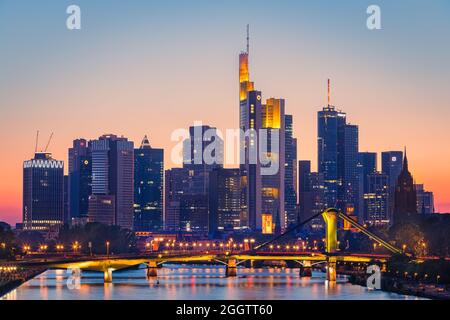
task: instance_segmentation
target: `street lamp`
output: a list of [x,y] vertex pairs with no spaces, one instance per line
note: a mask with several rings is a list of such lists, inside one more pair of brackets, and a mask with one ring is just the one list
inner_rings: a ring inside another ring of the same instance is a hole
[[107,256],[109,256],[109,252],[110,242],[108,241],[106,241],[106,248]]

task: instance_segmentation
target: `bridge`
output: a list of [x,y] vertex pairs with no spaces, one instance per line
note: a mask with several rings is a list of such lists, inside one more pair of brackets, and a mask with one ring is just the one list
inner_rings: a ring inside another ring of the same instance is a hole
[[[225,266],[225,275],[229,277],[237,276],[237,267],[247,261],[293,261],[299,264],[301,277],[311,277],[312,267],[318,264],[325,264],[326,272],[326,279],[331,282],[336,282],[337,262],[371,263],[376,262],[384,266],[390,255],[359,254],[339,253],[338,249],[337,232],[339,219],[343,219],[374,241],[394,254],[404,253],[401,250],[371,232],[355,221],[336,209],[331,208],[300,223],[273,239],[258,246],[251,250],[235,252],[219,252],[212,250],[196,253],[168,253],[170,252],[130,255],[64,258],[60,256],[48,259],[33,259],[22,261],[17,264],[23,267],[40,267],[48,269],[73,269],[78,268],[82,270],[99,271],[104,273],[104,282],[113,282],[113,272],[141,265],[146,265],[148,277],[156,277],[158,268],[165,263],[204,262],[221,264]],[[325,252],[310,252],[278,253],[263,251],[262,249],[319,216],[323,217],[326,225]]]

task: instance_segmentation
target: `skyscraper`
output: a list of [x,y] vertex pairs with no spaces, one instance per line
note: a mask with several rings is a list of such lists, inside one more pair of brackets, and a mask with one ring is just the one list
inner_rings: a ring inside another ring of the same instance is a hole
[[389,203],[388,214],[389,220],[393,220],[394,203],[395,191],[397,180],[399,175],[402,170],[403,156],[403,151],[387,151],[382,153],[382,172],[388,176],[389,192]]
[[343,163],[343,155],[339,153],[338,146],[341,141],[342,143],[342,137],[338,137],[338,132],[342,133],[341,128],[346,125],[346,114],[336,110],[336,108],[330,104],[330,85],[328,80],[328,105],[323,108],[323,110],[318,112],[318,172],[323,174],[324,182],[324,203],[326,207],[338,207],[338,193],[342,181],[340,181],[338,163]]
[[84,139],[77,139],[73,141],[73,147],[69,149],[68,153],[69,177],[68,187],[69,197],[69,220],[76,222],[86,221],[88,217],[89,197],[92,192],[92,168],[91,153],[86,140]]
[[293,138],[293,119],[292,115],[286,115],[285,118],[285,176],[284,180],[285,202],[285,212],[287,223],[287,225],[295,224],[297,221],[297,210],[296,206],[297,202],[296,186],[297,180],[297,173],[296,169],[297,165],[297,151],[296,144],[297,142],[295,138]]
[[183,142],[183,167],[190,170],[201,171],[212,171],[214,168],[223,167],[224,159],[224,146],[223,141],[219,136],[216,128],[208,125],[197,125],[189,127],[189,138]]
[[[326,209],[324,201],[324,181],[322,173],[315,172],[311,172],[311,161],[307,160],[301,160],[298,162],[299,170],[298,168],[299,176],[299,215],[300,221],[304,221],[315,215],[316,215],[322,212]],[[312,220],[310,224],[312,231],[318,231],[324,227],[324,222],[322,217],[319,217]]]
[[163,226],[163,186],[164,164],[164,150],[151,147],[146,135],[142,141],[140,148],[134,150],[134,229],[138,231],[149,231],[162,230]]
[[362,174],[363,186],[363,192],[367,194],[369,187],[369,181],[368,177],[369,175],[377,172],[377,153],[375,152],[359,152],[359,163],[362,169],[361,174]]
[[417,197],[417,212],[421,214],[429,214],[434,213],[434,199],[433,192],[427,191],[424,189],[424,185],[422,184],[415,184],[415,186]]
[[244,104],[241,103],[241,119],[240,117],[241,128],[245,133],[245,137],[241,138],[243,142],[244,154],[245,159],[241,163],[241,174],[243,177],[242,185],[243,199],[243,208],[248,218],[248,225],[253,231],[261,230],[262,221],[261,208],[261,185],[262,181],[261,176],[261,165],[258,150],[258,132],[261,127],[262,115],[261,92],[257,91],[249,91]]
[[367,190],[364,194],[364,212],[365,214],[363,222],[365,222],[376,225],[389,224],[388,213],[388,194],[389,190],[388,185],[388,176],[385,174],[376,172],[370,174],[367,176],[368,186]]
[[110,134],[99,137],[99,139],[90,141],[90,145],[92,157],[92,195],[89,200],[89,221],[117,225],[124,228],[132,229],[133,225],[134,179],[134,147],[133,142],[124,137],[120,137]]
[[240,184],[241,178],[239,169],[231,169],[217,168],[210,173],[209,202],[209,232],[212,233],[216,231],[231,230],[241,230],[246,227],[245,221],[243,218],[241,210],[241,188]]
[[23,162],[23,228],[26,230],[32,230],[45,231],[53,228],[57,228],[63,224],[64,214],[64,162],[53,159],[51,153],[43,152],[35,153],[34,158]]
[[358,126],[354,125],[346,124],[338,128],[338,175],[339,179],[338,200],[338,207],[345,212],[349,211],[359,217],[362,212],[362,204],[363,186],[360,180],[360,173],[358,167],[358,157],[359,135]]
[[189,190],[190,186],[190,181],[191,179],[189,170],[185,168],[173,168],[165,171],[165,196],[164,229],[167,231],[181,231],[180,216],[180,201],[182,196]]
[[336,110],[335,106],[330,104],[330,82],[328,79],[328,105],[318,112],[318,167],[319,173],[323,174],[324,182],[324,204],[328,207],[335,207],[345,212],[349,212],[358,215],[362,207],[362,189],[359,169],[358,164],[358,126],[346,123],[346,114]]
[[[286,145],[285,140],[286,135],[285,130],[285,103],[284,99],[269,98],[262,107],[262,129],[265,131],[260,131],[258,136],[259,142],[258,148],[261,148],[261,141],[267,145],[266,150],[258,150],[261,155],[269,162],[265,163],[261,163],[261,168],[271,167],[275,168],[276,173],[262,174],[261,179],[261,214],[271,218],[274,228],[279,228],[283,231],[287,225],[287,218],[285,210],[285,166],[286,162],[285,153],[285,149]],[[292,150],[292,140],[290,140],[290,150]],[[263,132],[266,132],[267,137],[264,137]],[[291,187],[294,182],[291,180]],[[292,171],[290,178],[292,180]]]
[[397,179],[397,183],[395,188],[394,201],[394,224],[398,224],[403,222],[409,217],[417,214],[417,196],[412,175],[409,171],[408,164],[407,156],[405,151],[402,172],[401,170],[400,174]]

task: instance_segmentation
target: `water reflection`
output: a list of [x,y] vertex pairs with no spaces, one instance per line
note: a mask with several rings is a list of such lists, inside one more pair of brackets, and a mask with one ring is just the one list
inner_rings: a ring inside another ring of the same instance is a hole
[[299,278],[299,269],[288,269],[272,268],[266,269],[238,268],[238,277],[224,278],[224,268],[220,266],[199,266],[167,265],[163,268],[158,270],[158,278],[147,278],[145,267],[113,273],[113,283],[103,284],[103,274],[94,272],[83,272],[80,289],[70,290],[66,284],[68,274],[63,270],[50,270],[27,282],[15,290],[6,295],[1,299],[22,300],[39,300],[44,299],[57,300],[61,299],[70,300],[83,299],[92,300],[148,299],[152,300],[165,299],[184,299],[189,300],[220,299],[243,300],[286,299],[418,299],[411,297],[378,291],[370,291],[363,287],[350,285],[345,277],[338,277],[337,283],[330,283],[325,280],[325,274],[318,272],[313,272],[313,278]]

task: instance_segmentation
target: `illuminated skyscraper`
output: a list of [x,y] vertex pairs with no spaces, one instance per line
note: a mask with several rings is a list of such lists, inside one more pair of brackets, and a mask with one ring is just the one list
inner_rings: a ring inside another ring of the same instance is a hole
[[261,115],[261,92],[254,90],[254,83],[250,81],[249,68],[249,27],[247,24],[247,48],[245,52],[241,52],[239,56],[239,117],[240,129],[246,133],[245,137],[241,137],[241,149],[244,149],[244,155],[245,159],[240,160],[242,200],[241,204],[247,220],[246,225],[251,229],[255,231],[261,229],[261,170],[258,155],[258,143],[257,132],[261,127],[262,116]]
[[297,142],[295,138],[293,138],[293,119],[292,115],[285,115],[285,168],[284,189],[285,195],[285,210],[287,222],[287,226],[293,224],[297,223],[297,196],[296,192],[297,176],[297,150],[296,146]]
[[209,229],[210,233],[214,233],[216,231],[224,231],[240,230],[246,227],[241,212],[241,188],[240,184],[241,178],[239,169],[231,169],[217,168],[210,173],[209,202]]
[[[261,132],[258,138],[266,141],[267,146],[267,150],[258,150],[262,152],[266,151],[264,155],[269,164],[262,163],[261,168],[273,167],[276,168],[276,173],[266,174],[262,174],[261,191],[261,211],[263,215],[271,215],[275,230],[278,226],[283,231],[287,225],[287,216],[285,210],[285,165],[286,161],[285,156],[285,103],[284,99],[269,98],[262,107],[262,129],[267,129]],[[262,136],[262,132],[266,132],[267,138]],[[293,183],[291,175],[290,177],[291,187]],[[289,142],[292,144],[292,140]]]
[[364,194],[364,218],[363,222],[375,225],[381,225],[389,223],[388,214],[388,196],[389,190],[388,185],[388,176],[385,174],[376,172],[368,175],[367,178],[368,185],[367,190]]
[[346,125],[346,114],[335,109],[335,107],[330,104],[330,85],[328,81],[328,105],[323,108],[323,110],[318,112],[318,172],[323,174],[324,182],[324,202],[326,207],[338,207],[339,198],[338,197],[339,189],[342,183],[340,180],[339,163],[343,164],[343,154],[339,154],[339,145],[342,144],[342,137],[337,136],[344,131],[340,130]]
[[105,224],[116,225],[129,229],[133,228],[134,178],[134,146],[133,142],[124,137],[119,137],[115,135],[102,135],[99,139],[90,141],[90,145],[92,157],[92,195],[89,201],[89,221],[94,222],[100,222]]
[[86,140],[84,139],[77,139],[73,141],[73,147],[69,148],[68,155],[69,186],[68,190],[69,194],[69,219],[75,223],[86,221],[88,217],[89,197],[92,191],[92,165],[90,149]]
[[377,172],[377,153],[373,152],[359,152],[359,165],[360,165],[362,169],[361,174],[362,174],[363,186],[363,193],[367,193],[369,188],[369,184],[368,177],[369,175]]
[[147,137],[145,136],[139,149],[134,149],[134,229],[137,231],[149,231],[162,230],[163,224],[163,186],[164,164],[164,150],[151,147]]
[[34,158],[23,162],[23,229],[29,230],[45,231],[54,228],[58,228],[63,224],[64,214],[64,162],[53,159],[51,153],[43,152],[35,153]]

